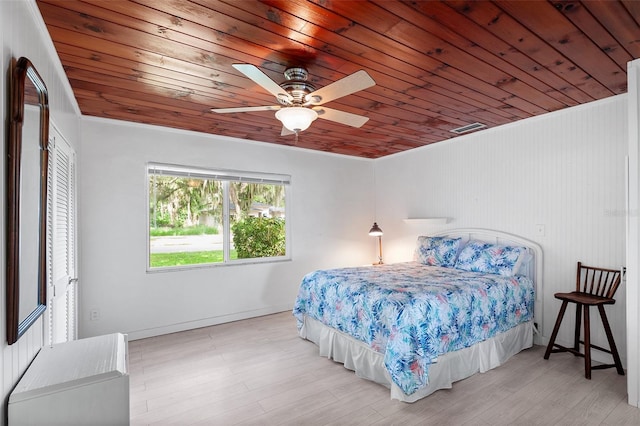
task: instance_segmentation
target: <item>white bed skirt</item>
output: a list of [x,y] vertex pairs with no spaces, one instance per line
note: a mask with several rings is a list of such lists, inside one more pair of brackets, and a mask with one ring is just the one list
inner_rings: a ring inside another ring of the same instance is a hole
[[303,325],[299,332],[299,336],[318,345],[320,355],[341,363],[348,369],[353,370],[357,376],[382,384],[391,390],[391,398],[406,402],[414,402],[429,395],[439,389],[451,388],[453,383],[479,372],[483,373],[499,366],[515,354],[533,345],[533,321],[528,322],[468,348],[442,355],[429,369],[429,385],[408,396],[391,381],[390,375],[384,366],[384,358],[382,354],[374,351],[365,344],[341,332],[326,326],[318,321],[305,316]]

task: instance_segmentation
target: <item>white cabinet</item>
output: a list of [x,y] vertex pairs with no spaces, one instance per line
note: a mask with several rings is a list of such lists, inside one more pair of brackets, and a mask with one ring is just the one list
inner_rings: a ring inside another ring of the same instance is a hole
[[125,335],[117,333],[43,347],[25,373],[10,396],[8,407],[9,426],[24,425],[129,425],[129,380],[127,360],[127,339]]

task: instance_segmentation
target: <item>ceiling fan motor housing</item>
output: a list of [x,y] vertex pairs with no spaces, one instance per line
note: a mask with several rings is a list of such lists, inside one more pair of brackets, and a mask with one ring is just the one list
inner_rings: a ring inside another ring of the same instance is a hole
[[291,68],[287,68],[284,72],[286,81],[279,85],[293,98],[293,100],[278,96],[277,98],[279,103],[287,106],[294,105],[298,106],[306,103],[306,95],[315,91],[315,87],[309,82],[307,81],[308,77],[308,73],[306,69],[299,67],[295,67]]

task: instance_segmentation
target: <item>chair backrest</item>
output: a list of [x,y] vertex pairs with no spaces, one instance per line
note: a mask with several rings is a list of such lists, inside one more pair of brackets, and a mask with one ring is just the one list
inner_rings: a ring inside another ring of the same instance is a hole
[[577,263],[577,272],[576,291],[613,299],[621,281],[621,271],[612,269],[586,266],[579,262]]

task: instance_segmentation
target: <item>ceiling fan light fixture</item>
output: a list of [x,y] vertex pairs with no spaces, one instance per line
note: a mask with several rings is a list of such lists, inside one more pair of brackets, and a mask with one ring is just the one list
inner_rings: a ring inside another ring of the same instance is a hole
[[282,122],[283,126],[289,130],[297,133],[306,130],[318,116],[317,112],[312,109],[303,107],[287,107],[279,109],[275,114],[276,118]]

